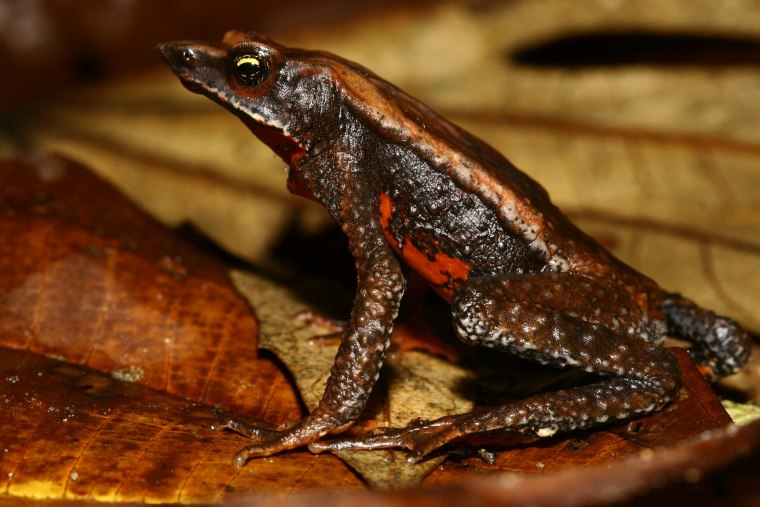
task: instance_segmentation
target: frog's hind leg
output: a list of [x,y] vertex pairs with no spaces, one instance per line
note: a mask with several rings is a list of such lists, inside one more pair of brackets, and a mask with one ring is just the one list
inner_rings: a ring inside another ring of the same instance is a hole
[[600,375],[604,380],[588,385],[541,394],[476,413],[448,417],[410,427],[406,431],[392,430],[351,442],[317,443],[313,451],[330,447],[373,448],[400,446],[411,450],[410,460],[415,461],[450,441],[470,434],[500,430],[541,437],[550,436],[557,432],[584,428],[658,410],[675,396],[679,387],[678,367],[674,356],[658,345],[664,326],[661,320],[650,320],[636,302],[636,297],[585,276],[561,273],[512,276],[505,275],[470,279],[462,287],[453,301],[454,324],[461,339],[469,343],[503,350],[549,365],[574,367]]
[[[604,380],[588,385],[555,392],[544,393],[499,407],[457,424],[457,430],[463,433],[507,429],[540,436],[581,428],[658,410],[675,396],[679,387],[679,373],[675,357],[660,345],[664,330],[663,322],[648,306],[643,308],[640,302],[644,294],[632,295],[623,289],[588,276],[568,273],[551,273],[516,276],[496,276],[470,280],[461,289],[452,305],[454,323],[460,339],[471,344],[500,349],[547,365],[572,367],[600,375]],[[652,299],[650,293],[643,299]]]
[[749,358],[751,347],[751,340],[747,331],[740,327],[734,320],[717,315],[711,311],[701,308],[691,301],[679,294],[663,292],[662,307],[666,316],[669,334],[691,341],[697,346],[689,350],[690,355],[699,363],[709,367],[713,378],[720,377],[734,373],[746,363]]

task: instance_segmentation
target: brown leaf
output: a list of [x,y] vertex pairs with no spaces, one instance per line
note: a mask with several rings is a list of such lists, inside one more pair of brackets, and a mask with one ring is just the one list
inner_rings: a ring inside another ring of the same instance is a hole
[[139,372],[139,383],[180,396],[277,420],[296,417],[301,413],[284,377],[270,360],[257,358],[255,322],[245,301],[232,289],[223,264],[182,239],[170,233],[110,187],[82,167],[60,158],[40,158],[33,160],[0,162],[0,179],[4,191],[0,197],[0,337],[0,344],[63,359],[105,372]]
[[551,474],[510,474],[484,480],[473,480],[458,487],[435,490],[407,492],[402,505],[456,505],[465,503],[474,505],[531,506],[643,505],[666,506],[682,503],[692,506],[710,506],[746,500],[748,505],[760,493],[754,471],[760,462],[760,421],[738,430],[734,427],[708,432],[674,447],[657,448],[611,463],[581,467],[572,467],[560,472]]
[[[339,460],[302,453],[258,461],[242,471],[231,466],[232,455],[245,443],[238,435],[208,429],[216,422],[212,405],[275,422],[298,418],[302,415],[290,383],[272,361],[256,357],[256,324],[245,301],[234,291],[226,275],[228,266],[152,221],[110,187],[78,165],[53,157],[0,163],[0,341],[0,364],[3,399],[0,410],[0,463],[6,494],[12,497],[59,498],[146,502],[187,502],[212,501],[251,490],[275,492],[309,490],[319,487],[355,489],[360,482]],[[134,382],[126,384],[75,365],[81,364]],[[29,352],[67,360],[64,364]]]
[[[384,496],[336,497],[338,491],[355,490],[359,485],[339,469],[339,462],[322,457],[315,461],[305,452],[253,461],[242,471],[233,468],[228,458],[239,447],[239,438],[231,433],[210,431],[209,408],[173,398],[134,384],[116,382],[96,373],[28,353],[4,349],[0,355],[0,380],[3,384],[0,409],[1,470],[9,470],[3,498],[27,504],[29,499],[60,498],[104,501],[167,502],[215,502],[249,492],[311,491],[310,504],[354,505],[369,501],[397,505],[400,499]],[[679,474],[695,478],[730,460],[759,441],[757,424],[747,432],[713,433],[685,446],[662,448],[614,464],[580,469],[574,466],[559,475],[527,474],[485,483],[478,476],[462,482],[467,468],[456,473],[463,486],[451,489],[407,490],[402,504],[445,505],[452,501],[482,501],[495,496],[503,498],[498,504],[517,505],[527,500],[533,505],[553,505],[561,497],[566,505],[585,505],[592,498],[618,498],[678,479]],[[316,485],[330,488],[329,498],[313,493]],[[273,497],[258,497],[257,505],[272,505]],[[292,505],[298,501],[279,498],[276,505]],[[605,484],[605,493],[601,496],[597,486]],[[562,491],[563,484],[575,485]]]
[[306,453],[280,456],[251,463],[243,470],[233,467],[231,457],[242,444],[239,435],[211,429],[216,422],[210,406],[188,401],[131,383],[120,382],[90,370],[25,352],[0,347],[0,382],[3,386],[0,407],[0,469],[3,473],[0,488],[7,497],[18,499],[77,499],[101,502],[178,503],[218,502],[252,491],[274,494],[287,490],[293,492],[313,490],[317,486],[336,491],[356,489],[362,487],[351,472],[329,456],[319,458]]

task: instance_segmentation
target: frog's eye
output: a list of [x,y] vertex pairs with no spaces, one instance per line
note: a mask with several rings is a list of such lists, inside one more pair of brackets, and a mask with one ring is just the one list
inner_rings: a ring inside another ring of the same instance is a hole
[[268,64],[262,57],[249,54],[245,54],[236,57],[233,62],[232,71],[236,79],[244,85],[253,86],[262,83],[266,78],[269,72]]

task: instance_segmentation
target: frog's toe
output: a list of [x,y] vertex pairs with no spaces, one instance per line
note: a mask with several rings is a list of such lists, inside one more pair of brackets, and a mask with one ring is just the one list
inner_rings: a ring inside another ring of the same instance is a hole
[[237,452],[233,458],[233,465],[239,468],[244,466],[251,457],[248,451],[247,447]]
[[279,432],[271,427],[269,428],[259,424],[254,424],[234,418],[220,418],[218,424],[219,427],[230,430],[234,432],[242,435],[255,441],[261,441],[274,438]]
[[282,439],[277,434],[277,438],[269,439],[266,441],[246,446],[236,453],[233,459],[233,464],[238,467],[244,466],[247,461],[253,458],[270,456],[291,448],[293,447],[281,441]]
[[256,457],[263,457],[271,455],[294,446],[289,440],[290,431],[276,429],[272,426],[266,427],[266,423],[262,424],[254,424],[234,418],[220,418],[219,422],[219,426],[244,436],[252,440],[254,442],[240,450],[233,458],[233,464],[239,467],[243,466],[249,459]]
[[233,459],[233,464],[239,467],[243,466],[248,460],[253,458],[270,456],[295,447],[303,443],[298,441],[293,442],[289,431],[272,431],[266,430],[267,434],[267,438],[259,439],[259,441],[243,448],[237,452]]
[[459,436],[460,433],[453,424],[459,419],[455,416],[450,416],[433,421],[417,421],[404,428],[385,428],[374,433],[358,436],[333,438],[312,443],[308,448],[313,452],[357,450],[403,449],[410,451],[408,459],[409,463],[415,463],[421,460],[431,452]]

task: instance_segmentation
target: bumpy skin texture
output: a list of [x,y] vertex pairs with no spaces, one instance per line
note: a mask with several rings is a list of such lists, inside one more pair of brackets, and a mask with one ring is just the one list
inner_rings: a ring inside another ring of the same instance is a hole
[[[505,430],[539,437],[643,414],[661,408],[675,396],[679,387],[677,364],[671,354],[659,345],[667,332],[696,342],[692,355],[719,376],[735,372],[749,357],[749,335],[733,321],[702,309],[679,295],[664,292],[651,280],[622,263],[568,221],[552,203],[543,188],[490,147],[361,66],[326,53],[284,47],[259,34],[232,31],[219,46],[196,42],[165,43],[157,49],[187,88],[210,98],[236,114],[252,131],[290,165],[289,190],[321,202],[341,226],[356,262],[358,281],[353,307],[320,405],[296,425],[284,431],[263,430],[233,420],[228,425],[256,441],[236,455],[236,463],[310,443],[310,449],[406,447],[414,461],[457,437],[482,431]],[[358,438],[317,441],[328,433],[339,433],[360,416],[379,374],[405,285],[399,259],[422,276],[451,306],[457,336],[467,343],[506,351],[544,364],[577,368],[600,375],[598,383],[544,394],[474,414],[463,414]]]

